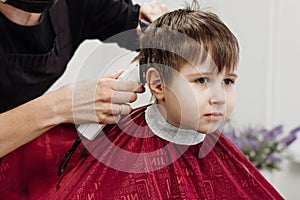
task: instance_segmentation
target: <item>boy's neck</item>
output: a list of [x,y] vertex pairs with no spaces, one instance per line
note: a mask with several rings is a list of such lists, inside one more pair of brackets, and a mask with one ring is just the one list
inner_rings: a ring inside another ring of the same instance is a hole
[[0,2],[0,12],[4,15],[10,20],[15,23],[24,26],[31,26],[36,25],[39,21],[42,14],[40,13],[30,13],[19,9],[9,5],[2,2]]

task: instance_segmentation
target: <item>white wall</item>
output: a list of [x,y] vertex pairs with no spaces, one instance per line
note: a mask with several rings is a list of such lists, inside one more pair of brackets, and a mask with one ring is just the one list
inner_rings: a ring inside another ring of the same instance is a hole
[[[253,0],[249,1],[229,0],[224,1],[216,0],[207,1],[200,0],[202,7],[206,9],[217,13],[236,35],[240,43],[241,51],[241,58],[239,68],[239,76],[237,84],[237,105],[232,118],[234,122],[241,126],[251,124],[255,124],[270,127],[279,124],[284,124],[287,130],[300,125],[300,77],[300,65],[298,61],[300,57],[300,1],[294,0]],[[95,65],[90,68],[97,70],[109,63],[109,57],[106,52],[111,55],[126,56],[128,52],[120,50],[116,47],[108,47],[110,50],[98,48],[104,45],[96,41],[91,41],[83,44],[70,64],[68,69],[64,76],[54,85],[52,89],[56,88],[65,83],[71,82],[75,80],[83,65]],[[300,164],[286,162],[283,166],[282,170],[273,174],[270,180],[279,191],[288,199],[297,199],[297,192],[300,182]],[[159,0],[172,10],[183,6],[186,1],[176,0]],[[300,156],[300,139],[292,146],[291,151],[298,159]],[[98,57],[92,54],[96,50],[103,53],[104,57]],[[121,62],[119,62],[118,66],[123,67]],[[89,55],[89,61],[85,61]],[[141,0],[134,2],[145,2]]]
[[[274,63],[273,96],[272,112],[269,113],[273,116],[272,122],[277,123],[284,123],[286,127],[292,128],[300,125],[300,120],[299,116],[300,110],[300,95],[299,91],[300,81],[299,77],[300,73],[299,59],[300,53],[299,44],[300,46],[300,20],[299,22],[300,15],[299,10],[300,2],[295,0],[286,0],[284,1],[276,0],[277,6],[276,21],[274,22],[276,26],[274,37],[275,50],[272,59],[274,59]],[[274,180],[276,184],[286,195],[287,199],[297,199],[296,194],[299,189],[300,177],[300,140],[298,140],[291,148],[293,154],[299,162],[299,163],[287,163],[281,172],[274,175]]]

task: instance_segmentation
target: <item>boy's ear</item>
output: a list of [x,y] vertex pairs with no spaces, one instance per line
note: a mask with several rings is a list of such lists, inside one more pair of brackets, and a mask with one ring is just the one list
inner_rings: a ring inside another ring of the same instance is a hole
[[151,67],[151,68],[148,69],[146,75],[146,80],[148,84],[148,86],[151,92],[155,97],[158,100],[163,100],[164,98],[163,87],[163,83],[160,75],[157,69]]

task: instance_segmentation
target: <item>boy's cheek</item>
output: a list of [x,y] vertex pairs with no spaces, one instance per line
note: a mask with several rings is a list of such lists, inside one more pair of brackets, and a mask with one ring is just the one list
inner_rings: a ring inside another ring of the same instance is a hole
[[232,113],[235,106],[235,99],[230,99],[232,100],[227,100],[225,114],[225,121],[227,121]]

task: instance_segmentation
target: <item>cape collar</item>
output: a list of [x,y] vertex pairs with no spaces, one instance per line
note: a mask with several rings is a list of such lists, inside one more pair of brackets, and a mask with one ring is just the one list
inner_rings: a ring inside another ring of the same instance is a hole
[[179,128],[174,126],[167,122],[160,112],[158,108],[158,104],[153,104],[149,106],[148,106],[145,112],[145,119],[150,129],[154,134],[155,135],[163,139],[176,144],[183,145],[194,145],[199,143],[203,141],[205,137],[205,134],[202,134],[194,130],[191,130]]

